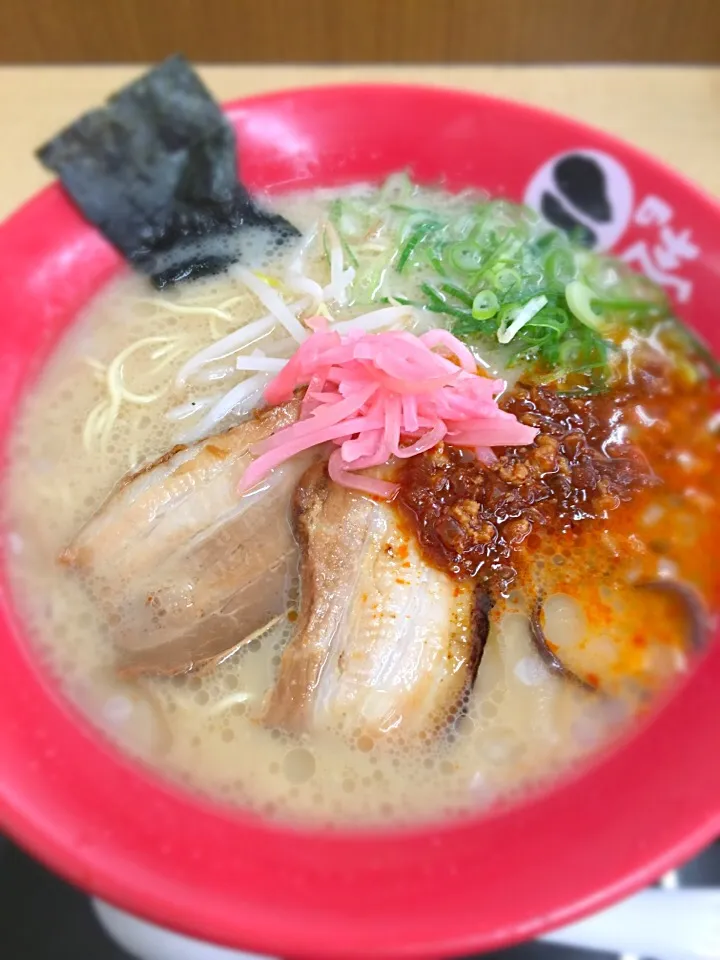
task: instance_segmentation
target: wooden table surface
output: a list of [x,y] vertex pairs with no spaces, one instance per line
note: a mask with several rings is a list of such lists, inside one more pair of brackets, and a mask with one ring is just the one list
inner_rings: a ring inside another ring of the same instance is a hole
[[[686,67],[437,67],[433,66],[393,67],[208,66],[200,71],[218,98],[227,99],[285,87],[338,82],[386,81],[428,83],[485,92],[543,106],[599,127],[632,142],[686,174],[715,195],[720,197],[720,68]],[[50,179],[33,157],[33,149],[84,110],[100,104],[106,96],[138,74],[137,66],[83,66],[79,67],[0,67],[0,129],[3,133],[0,154],[0,219],[8,214]]]

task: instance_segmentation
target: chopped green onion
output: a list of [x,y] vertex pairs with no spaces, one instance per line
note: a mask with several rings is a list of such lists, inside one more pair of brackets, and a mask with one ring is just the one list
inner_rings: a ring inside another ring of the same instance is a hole
[[468,307],[472,308],[474,304],[473,297],[464,289],[449,281],[445,281],[439,285],[441,291],[459,300]]
[[406,204],[396,203],[389,204],[389,209],[394,211],[416,215],[417,214],[422,214],[426,216],[433,216],[435,215],[434,211],[426,207],[418,207]]
[[351,304],[368,304],[373,302],[382,285],[384,274],[388,267],[388,263],[383,260],[380,264],[372,263],[359,269],[351,286]]
[[591,301],[591,306],[593,310],[597,310],[611,312],[615,311],[622,312],[635,312],[645,314],[653,314],[659,316],[667,314],[667,305],[660,303],[656,303],[639,300],[617,300],[594,298]]
[[597,333],[603,326],[602,317],[595,313],[592,307],[592,302],[595,296],[592,290],[585,284],[578,280],[574,280],[566,285],[565,294],[569,309],[578,321]]
[[434,221],[425,221],[416,228],[410,236],[400,254],[396,268],[398,273],[402,272],[415,248],[421,243],[430,232],[437,228],[438,224]]
[[357,209],[353,210],[353,206],[349,200],[343,200],[336,198],[331,204],[329,212],[329,220],[334,226],[349,259],[357,266],[357,261],[354,254],[349,245],[347,238],[348,234],[355,237],[366,232],[367,226],[367,213]]
[[533,327],[550,331],[557,336],[565,333],[571,322],[571,315],[564,309],[551,301],[548,296],[548,304],[533,320]]
[[540,236],[535,242],[535,250],[539,253],[551,246],[557,239],[558,235],[556,231],[551,230]]
[[582,358],[583,354],[583,343],[579,338],[573,337],[569,337],[560,344],[558,351],[558,358],[563,367],[572,370]]
[[509,239],[506,237],[501,239],[495,239],[488,244],[488,248],[484,258],[483,269],[483,273],[487,274],[490,270],[501,258],[508,253]]
[[472,315],[470,311],[465,309],[448,304],[441,305],[437,303],[425,303],[420,305],[424,309],[436,313],[445,314],[451,317],[468,322],[472,321]]
[[512,289],[519,288],[522,284],[522,279],[518,271],[509,267],[503,263],[499,263],[490,273],[490,276],[495,289],[506,293]]
[[[329,212],[329,219],[335,228],[338,237],[345,256],[351,265],[356,268],[358,267],[358,261],[345,236],[345,231],[343,225],[343,203],[341,199],[337,198],[332,202]],[[327,243],[323,234],[323,240],[325,252],[328,259],[330,259]]]
[[544,266],[544,273],[552,280],[563,286],[565,286],[576,278],[577,270],[577,266],[572,252],[566,249],[557,249],[550,252],[547,257]]
[[447,303],[446,297],[437,289],[425,281],[421,286],[422,291],[435,303],[441,306],[445,306]]
[[357,268],[359,265],[358,259],[342,233],[338,230],[338,234],[343,251],[347,260],[352,267]]
[[504,362],[522,367],[530,381],[550,383],[582,392],[604,389],[623,368],[617,365],[606,332],[618,343],[630,330],[643,337],[665,324],[677,323],[677,336],[667,329],[668,348],[678,364],[694,365],[702,377],[710,368],[720,374],[720,366],[701,343],[675,319],[661,292],[651,281],[637,277],[620,262],[582,247],[583,229],[576,239],[549,227],[538,214],[512,202],[419,192],[405,174],[390,178],[382,189],[338,199],[331,204],[330,219],[339,235],[346,261],[357,267],[350,293],[350,304],[383,301],[387,277],[396,271],[403,276],[404,295],[393,299],[442,316],[457,335],[492,345],[504,343]]
[[517,333],[539,313],[548,302],[547,297],[543,295],[532,298],[521,306],[519,310],[511,309],[503,316],[504,307],[501,313],[501,322],[497,332],[497,339],[502,344],[510,343]]
[[441,292],[428,283],[423,283],[420,288],[430,299],[430,304],[425,304],[426,308],[434,312],[443,312],[454,317],[466,319],[472,319],[472,314],[470,310],[460,308],[456,307],[448,302]]
[[493,291],[485,289],[480,291],[475,297],[472,303],[472,315],[475,320],[487,320],[492,318],[497,314],[499,307],[497,296]]
[[447,255],[451,264],[457,269],[465,273],[477,272],[482,267],[483,255],[482,250],[478,244],[470,241],[462,241],[449,245]]
[[431,246],[427,248],[426,253],[428,260],[433,268],[442,276],[447,276],[447,272],[443,263],[440,255],[437,250],[433,249]]

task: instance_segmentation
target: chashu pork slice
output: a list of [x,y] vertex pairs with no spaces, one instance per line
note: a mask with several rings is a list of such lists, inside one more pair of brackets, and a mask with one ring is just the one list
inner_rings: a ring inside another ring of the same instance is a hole
[[127,476],[59,558],[84,576],[105,607],[119,654],[119,670],[126,674],[154,673],[171,675],[195,669],[223,657],[284,611],[286,584],[297,572],[297,550],[290,524],[290,505],[295,487],[307,463],[289,463],[247,494],[239,496],[236,488],[251,459],[250,447],[298,419],[299,401],[293,401],[188,447],[177,447],[137,473]]
[[293,510],[294,530],[301,548],[301,603],[296,632],[283,654],[276,682],[266,701],[263,723],[294,733],[323,729],[340,731],[345,737],[366,736],[377,739],[390,734],[412,741],[423,733],[430,737],[461,709],[463,696],[473,683],[488,630],[489,601],[472,583],[455,581],[424,561],[413,538],[404,532],[394,508],[338,486],[328,479],[324,465],[318,463],[307,470],[296,491]]

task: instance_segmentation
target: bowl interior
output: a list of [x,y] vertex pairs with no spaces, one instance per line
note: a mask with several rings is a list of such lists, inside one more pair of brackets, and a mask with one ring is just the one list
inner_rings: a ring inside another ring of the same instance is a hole
[[[392,832],[357,833],[302,830],[208,804],[161,782],[114,751],[76,713],[32,659],[4,583],[0,597],[0,825],[68,878],[127,910],[200,938],[291,957],[433,957],[491,949],[577,917],[636,887],[697,848],[720,827],[720,767],[710,759],[720,735],[716,690],[720,681],[720,647],[714,643],[699,668],[653,719],[584,775],[487,817]],[[666,285],[684,317],[720,351],[714,308],[720,294],[720,210],[694,187],[631,148],[572,122],[522,106],[441,89],[369,86],[292,91],[229,104],[228,113],[238,132],[243,180],[252,188],[273,191],[374,180],[406,167],[422,182],[444,182],[451,190],[471,186],[541,206],[557,218],[570,217],[592,232],[599,246],[613,248]],[[58,337],[84,304],[121,267],[117,254],[77,214],[56,186],[39,195],[0,227],[0,435],[7,436],[19,398]]]

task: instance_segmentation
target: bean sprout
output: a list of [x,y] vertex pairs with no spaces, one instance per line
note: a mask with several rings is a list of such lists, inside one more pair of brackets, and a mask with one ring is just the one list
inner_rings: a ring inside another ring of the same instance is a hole
[[323,294],[326,299],[333,299],[339,304],[344,306],[347,302],[347,290],[356,275],[353,267],[344,268],[344,259],[342,247],[337,231],[331,223],[327,223],[324,228],[329,248],[330,270],[331,277],[329,285],[323,290]]
[[[145,407],[159,401],[171,388],[179,391],[176,405],[165,414],[169,421],[183,427],[187,439],[209,434],[230,415],[241,417],[262,401],[263,392],[270,379],[284,368],[288,359],[309,334],[301,318],[307,311],[324,316],[340,334],[351,330],[372,331],[413,325],[414,309],[397,303],[353,318],[334,321],[335,306],[347,305],[356,271],[347,264],[345,248],[334,223],[317,223],[307,232],[280,281],[238,264],[229,271],[230,282],[238,286],[221,300],[215,293],[187,298],[184,292],[180,302],[157,296],[143,297],[137,302],[158,309],[151,319],[162,322],[175,316],[188,333],[168,333],[138,340],[120,352],[106,365],[91,356],[87,362],[104,386],[105,394],[90,412],[83,428],[83,444],[88,451],[97,446],[105,452],[125,406]],[[146,393],[132,389],[125,379],[126,364],[138,351],[147,351],[144,371],[157,388]],[[192,354],[194,317],[208,324],[207,345]],[[329,282],[325,286],[315,278],[321,253],[320,238],[324,239]],[[256,300],[265,307],[267,314],[244,324],[239,317],[256,309]],[[360,245],[374,251],[382,250],[377,238],[366,235]],[[208,391],[208,395],[187,400],[188,385]],[[167,384],[161,376],[164,369],[179,367]],[[217,390],[218,382],[231,384],[225,393]]]
[[324,292],[322,286],[315,281],[301,274],[288,272],[285,282],[285,286],[291,291],[294,292],[307,294],[311,297],[314,304],[319,303],[323,298]]
[[405,306],[392,306],[371,311],[358,317],[332,324],[332,329],[342,334],[352,330],[361,330],[368,332],[390,327],[395,324],[412,319],[417,312],[411,307]]
[[220,395],[215,394],[182,403],[171,409],[165,415],[168,420],[178,422],[188,418],[200,412],[220,399]]
[[301,276],[305,274],[305,258],[307,253],[318,236],[319,232],[319,225],[316,223],[310,230],[297,249],[296,254],[289,266],[289,272],[294,275],[299,275]]
[[271,332],[276,324],[276,318],[271,314],[258,320],[245,324],[226,336],[195,354],[181,367],[176,376],[175,381],[177,387],[181,387],[203,366],[208,363],[225,358]]
[[225,364],[221,366],[210,366],[202,369],[197,373],[193,379],[194,385],[213,383],[224,380],[233,374],[236,368],[234,363],[230,364]]
[[280,323],[296,341],[301,342],[307,338],[308,332],[287,306],[280,295],[271,287],[259,279],[247,268],[240,266],[232,269],[233,274],[239,278],[256,296],[265,307]]
[[250,412],[260,401],[265,387],[270,379],[270,375],[266,373],[257,373],[238,384],[218,400],[201,420],[191,428],[181,439],[186,442],[206,436],[217,429],[218,425],[231,413],[237,416],[243,416]]
[[258,351],[258,355],[237,357],[236,368],[241,371],[252,371],[272,373],[276,373],[283,369],[287,362],[285,359],[274,357],[268,357]]

